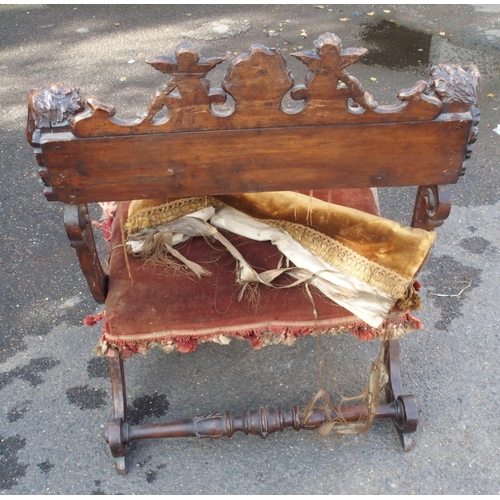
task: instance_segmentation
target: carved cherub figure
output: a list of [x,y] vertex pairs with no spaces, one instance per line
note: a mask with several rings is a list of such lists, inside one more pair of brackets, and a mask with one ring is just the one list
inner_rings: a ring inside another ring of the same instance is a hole
[[[306,75],[305,86],[297,86],[292,92],[292,98],[297,99],[309,99],[312,95],[316,99],[328,100],[346,93],[365,108],[374,109],[377,104],[371,95],[363,90],[358,80],[347,73],[345,68],[357,62],[368,50],[364,48],[352,48],[342,49],[341,39],[332,33],[324,33],[315,41],[313,50],[304,50],[292,53],[291,55],[305,63],[309,69]],[[343,83],[343,86],[339,86],[339,81]]]
[[[210,90],[210,84],[206,77],[208,72],[226,59],[224,57],[200,58],[198,49],[192,42],[186,42],[181,44],[176,48],[175,57],[165,56],[160,56],[147,59],[146,62],[162,73],[172,75],[170,81],[159,89],[156,97],[149,107],[147,119],[151,120],[158,111],[164,106],[175,106],[181,98],[183,106],[206,104],[208,109],[211,103],[221,104],[225,103],[225,94],[218,89]],[[176,88],[180,95],[171,94]]]

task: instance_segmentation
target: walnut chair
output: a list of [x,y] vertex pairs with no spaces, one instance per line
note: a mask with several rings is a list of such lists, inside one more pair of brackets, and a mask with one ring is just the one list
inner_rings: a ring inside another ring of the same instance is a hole
[[[96,351],[109,359],[115,413],[105,433],[119,473],[126,474],[125,458],[127,445],[135,440],[170,437],[231,437],[236,431],[263,436],[286,429],[310,429],[371,423],[375,418],[392,418],[406,451],[411,448],[420,410],[413,396],[404,393],[401,382],[399,337],[422,326],[411,312],[419,307],[417,274],[426,261],[438,227],[447,218],[451,205],[451,186],[464,174],[463,160],[468,158],[477,136],[479,76],[476,66],[434,65],[428,81],[418,81],[412,88],[400,91],[395,104],[380,105],[345,68],[361,59],[366,49],[342,47],[339,37],[327,32],[314,41],[314,48],[290,54],[308,67],[304,83],[297,85],[280,50],[258,45],[231,60],[220,88],[213,88],[206,75],[225,58],[202,58],[192,43],[179,44],[174,56],[153,57],[145,62],[169,77],[140,119],[117,119],[114,107],[89,97],[84,104],[77,88],[59,84],[29,93],[27,139],[34,149],[47,200],[65,203],[65,227],[93,296],[106,310],[86,323],[102,320],[102,335]],[[204,342],[226,343],[241,338],[257,348],[279,343],[290,344],[303,335],[335,334],[347,332],[363,341],[380,340],[382,349],[378,365],[375,361],[368,383],[378,387],[357,405],[318,405],[319,398],[287,410],[263,407],[234,416],[229,411],[159,424],[131,425],[127,420],[123,360],[153,347],[187,354]],[[410,227],[385,219],[380,215],[376,187],[418,186]],[[102,265],[92,231],[95,225],[101,226],[110,250],[107,265]],[[87,204],[99,202],[104,209],[104,221],[92,223]],[[258,290],[258,300],[248,300]],[[386,402],[379,401],[383,388]]]

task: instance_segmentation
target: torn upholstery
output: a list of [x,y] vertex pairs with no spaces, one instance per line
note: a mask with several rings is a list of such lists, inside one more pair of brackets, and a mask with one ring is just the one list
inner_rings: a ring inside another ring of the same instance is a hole
[[[412,284],[435,238],[434,233],[407,227],[380,217],[374,191],[367,189],[315,192],[311,194],[288,192],[188,198],[178,200],[146,200],[120,205],[112,233],[113,250],[110,259],[110,279],[102,346],[115,345],[125,354],[144,351],[154,344],[166,350],[192,351],[198,342],[208,340],[224,343],[235,337],[247,339],[255,347],[281,342],[290,343],[297,337],[309,333],[339,333],[347,331],[362,339],[397,337],[422,325],[406,309],[408,297],[415,294]],[[170,227],[166,246],[175,249],[171,257],[194,263],[204,270],[199,278],[187,275],[174,267],[157,266],[146,260],[124,255],[120,223],[124,224],[129,243],[141,232]],[[205,223],[222,237],[213,238],[208,232],[204,238],[187,236],[179,239],[176,230],[190,214],[196,216],[196,225],[206,230]],[[241,262],[247,263],[258,278],[243,285],[240,278],[244,273]],[[293,261],[298,253],[306,257],[299,264]],[[324,266],[318,271],[317,262]]]

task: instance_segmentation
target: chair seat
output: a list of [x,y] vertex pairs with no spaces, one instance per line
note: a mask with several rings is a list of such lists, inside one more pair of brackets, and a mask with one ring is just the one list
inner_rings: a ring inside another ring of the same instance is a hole
[[[309,334],[350,332],[361,340],[371,340],[388,335],[398,337],[407,332],[421,327],[421,323],[407,311],[393,310],[382,326],[377,329],[371,327],[348,311],[311,289],[313,302],[302,287],[282,288],[289,282],[287,277],[279,277],[276,288],[261,286],[246,289],[239,300],[242,288],[235,280],[235,262],[228,252],[201,237],[194,237],[180,247],[181,252],[190,260],[201,264],[212,273],[199,279],[167,268],[148,266],[142,259],[125,255],[119,221],[124,222],[128,212],[128,203],[120,203],[112,230],[109,282],[103,338],[104,344],[115,346],[126,357],[138,352],[145,352],[149,347],[158,346],[167,351],[191,352],[199,342],[214,341],[225,345],[232,338],[246,339],[255,348],[278,343],[290,344],[298,337]],[[258,242],[230,233],[223,233],[257,271],[277,266],[281,255],[270,242]],[[376,191],[369,189],[350,189],[325,192],[314,192],[314,196],[342,205],[379,215]]]

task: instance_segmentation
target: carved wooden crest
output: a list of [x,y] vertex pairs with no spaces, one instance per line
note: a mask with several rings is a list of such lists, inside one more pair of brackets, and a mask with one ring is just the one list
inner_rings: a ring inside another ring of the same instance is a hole
[[[113,106],[94,99],[86,100],[89,110],[83,113],[77,90],[61,86],[59,97],[55,86],[49,95],[31,95],[31,102],[39,111],[32,111],[27,133],[29,137],[42,117],[46,117],[56,99],[69,101],[65,112],[75,116],[70,123],[73,134],[78,137],[114,136],[119,135],[294,126],[396,122],[415,120],[432,120],[443,112],[463,112],[469,110],[476,100],[475,92],[479,73],[474,66],[463,68],[452,65],[439,65],[433,68],[429,82],[420,80],[410,89],[401,90],[397,95],[398,101],[391,105],[379,105],[354,76],[347,73],[346,68],[358,61],[367,50],[362,48],[342,48],[341,40],[333,33],[325,33],[316,40],[312,49],[295,52],[290,54],[308,67],[304,83],[296,84],[281,51],[254,44],[248,53],[242,54],[231,61],[220,88],[211,88],[206,74],[226,59],[222,57],[203,58],[194,44],[188,42],[178,46],[174,57],[164,56],[149,58],[146,62],[159,71],[170,76],[166,84],[160,87],[143,118],[128,120],[119,119]],[[288,93],[296,106],[286,110],[282,103]],[[216,107],[227,102],[229,95],[234,101],[234,106],[221,110]],[[166,118],[155,117],[165,107],[167,111]]]

